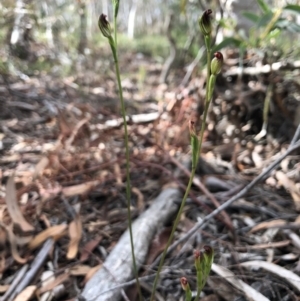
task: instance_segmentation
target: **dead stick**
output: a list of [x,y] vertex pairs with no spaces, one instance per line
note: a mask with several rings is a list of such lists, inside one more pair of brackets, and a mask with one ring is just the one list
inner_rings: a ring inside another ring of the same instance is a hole
[[[284,159],[291,153],[300,147],[300,141],[291,147],[260,174],[251,182],[242,189],[238,194],[231,198],[220,206],[220,207],[216,209],[211,213],[206,216],[203,220],[197,223],[181,238],[171,245],[166,253],[168,254],[174,250],[177,246],[185,241],[189,238],[198,230],[204,227],[209,220],[219,214],[223,210],[229,206],[235,201],[242,197],[249,191],[258,183],[262,180]],[[152,263],[151,268],[157,265],[159,261],[161,256],[157,256],[159,257]]]
[[21,292],[30,284],[32,280],[36,275],[41,266],[43,265],[50,251],[54,244],[54,240],[52,239],[48,239],[44,244],[42,248],[39,252],[34,260],[31,265],[30,269],[21,281],[15,291],[11,296],[9,300],[11,301],[14,300],[15,296]]

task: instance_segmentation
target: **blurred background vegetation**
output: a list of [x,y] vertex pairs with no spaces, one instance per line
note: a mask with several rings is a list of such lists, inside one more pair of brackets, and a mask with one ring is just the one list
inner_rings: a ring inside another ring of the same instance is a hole
[[[199,33],[197,21],[203,10],[210,7],[214,12],[214,18],[218,28],[215,33],[216,49],[227,47],[237,49],[241,57],[254,50],[263,63],[285,59],[295,59],[299,57],[300,7],[300,1],[266,0],[237,1],[231,0],[214,0],[210,1],[198,0],[152,0],[146,1],[128,0],[121,2],[118,23],[120,54],[133,53],[152,57],[158,62],[181,68],[202,59],[201,46],[203,42]],[[2,74],[8,73],[12,75],[30,76],[45,72],[58,76],[68,76],[80,71],[91,69],[104,71],[110,66],[105,59],[109,59],[110,53],[107,42],[101,35],[97,27],[98,16],[103,12],[111,19],[111,1],[107,0],[98,1],[88,0],[71,1],[67,0],[40,1],[26,0],[3,0],[0,4],[0,37],[1,53],[0,62]],[[166,66],[165,74],[161,78],[162,83],[166,81],[170,66]]]

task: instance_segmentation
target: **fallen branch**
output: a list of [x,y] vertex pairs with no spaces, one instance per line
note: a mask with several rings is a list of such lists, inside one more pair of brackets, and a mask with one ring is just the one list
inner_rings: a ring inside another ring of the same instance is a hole
[[[258,183],[264,179],[273,169],[277,167],[278,164],[290,154],[294,151],[300,147],[300,141],[292,146],[290,146],[288,150],[283,154],[279,157],[268,167],[258,176],[251,182],[247,185],[237,194],[224,203],[219,207],[209,214],[202,220],[194,225],[191,229],[178,240],[169,247],[167,254],[168,254],[174,250],[178,245],[184,242],[189,238],[197,231],[205,226],[209,220],[219,214],[223,210],[224,210],[229,206],[235,201],[242,197],[249,191]],[[150,268],[152,268],[158,264],[160,259],[160,255],[152,264]]]
[[37,255],[31,265],[30,268],[19,282],[14,291],[8,300],[10,301],[14,300],[15,296],[24,290],[31,282],[37,274],[37,273],[41,267],[44,263],[49,254],[49,253],[52,248],[54,244],[54,240],[52,239],[48,239],[44,244],[42,248]]
[[296,61],[292,63],[280,62],[276,62],[271,65],[268,64],[266,65],[255,67],[248,67],[244,68],[238,67],[233,67],[228,70],[224,75],[225,77],[230,76],[235,76],[244,74],[249,75],[253,75],[266,74],[271,72],[272,69],[272,71],[285,70],[290,70],[299,69],[300,67],[300,61]]
[[[117,244],[107,258],[102,268],[89,280],[84,289],[82,295],[87,301],[101,301],[112,300],[116,301],[120,299],[121,295],[121,289],[109,290],[127,281],[133,277],[133,267],[129,237],[129,231],[127,230],[119,240]],[[134,249],[135,249],[136,262],[138,269],[145,261],[149,246],[155,234],[170,217],[175,214],[178,208],[176,204],[180,196],[180,192],[178,188],[167,188],[154,200],[150,208],[143,213],[133,224]],[[103,294],[104,291],[109,291],[107,292]]]

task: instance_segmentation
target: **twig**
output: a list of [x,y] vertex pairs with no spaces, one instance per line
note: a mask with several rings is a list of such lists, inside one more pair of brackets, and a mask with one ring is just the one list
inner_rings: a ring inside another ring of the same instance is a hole
[[[98,296],[109,293],[110,292],[114,290],[121,289],[123,289],[136,283],[136,279],[132,279],[132,280],[125,282],[124,282],[106,290],[101,292],[100,294],[93,299],[89,299],[88,301],[94,301],[96,300]],[[154,274],[156,273],[148,275],[139,277],[139,281],[146,281],[150,280],[154,278],[156,274]],[[161,275],[164,275],[170,273],[170,270],[166,270],[168,271],[163,271],[162,270]],[[79,301],[78,299],[77,301]]]
[[[259,175],[251,182],[242,189],[238,194],[231,198],[220,206],[220,207],[216,209],[211,213],[206,216],[203,220],[197,223],[181,238],[170,246],[167,253],[168,254],[174,250],[177,246],[185,241],[190,237],[198,230],[204,227],[209,220],[219,214],[223,210],[224,210],[229,206],[235,201],[242,197],[251,189],[258,183],[267,175],[285,158],[291,153],[300,147],[300,141],[291,147],[268,167]],[[160,256],[152,263],[151,268],[157,265],[159,261],[161,256]]]
[[37,272],[44,263],[50,251],[54,244],[54,240],[52,239],[48,239],[44,244],[42,248],[32,263],[30,269],[21,281],[16,289],[9,299],[9,301],[10,301],[14,300],[15,296],[24,290],[36,275],[38,273]]
[[14,279],[9,288],[1,298],[0,300],[2,301],[6,301],[10,295],[14,292],[19,283],[26,273],[28,269],[28,264],[24,265],[23,266],[18,272],[17,275]]
[[293,137],[289,147],[290,148],[297,142],[300,136],[300,122],[299,124],[294,135],[294,137]]
[[238,75],[242,73],[248,75],[254,75],[270,73],[273,69],[273,71],[284,70],[290,70],[299,69],[300,67],[300,61],[296,61],[292,63],[276,62],[271,65],[267,64],[260,67],[248,67],[246,68],[234,67],[228,70],[224,75],[225,77]]

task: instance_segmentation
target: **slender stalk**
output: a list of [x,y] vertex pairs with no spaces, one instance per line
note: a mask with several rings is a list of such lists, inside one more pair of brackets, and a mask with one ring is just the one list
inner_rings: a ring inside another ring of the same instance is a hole
[[[202,147],[202,142],[203,140],[206,123],[207,116],[210,103],[210,99],[208,99],[209,89],[209,80],[211,72],[210,64],[211,58],[211,52],[209,43],[207,41],[206,45],[207,49],[207,74],[206,91],[205,104],[203,116],[202,121],[200,134],[199,141],[199,145],[197,159],[199,160],[200,155]],[[202,287],[198,285],[197,286],[197,292],[195,300],[199,300],[202,289]],[[190,179],[193,180],[193,178]]]
[[114,12],[114,39],[112,35],[112,30],[110,24],[107,19],[107,15],[101,14],[99,18],[98,23],[99,28],[103,35],[103,36],[107,38],[111,48],[114,60],[115,65],[116,75],[119,92],[121,108],[121,112],[123,120],[124,126],[124,132],[126,164],[126,189],[127,207],[127,211],[129,228],[131,251],[133,263],[133,268],[136,280],[139,297],[139,300],[142,301],[142,297],[139,279],[138,278],[138,272],[135,255],[134,248],[133,233],[132,229],[131,206],[131,192],[130,169],[130,164],[129,143],[127,123],[126,116],[126,112],[123,95],[123,91],[121,83],[120,72],[117,50],[117,29],[116,27],[117,23],[117,19],[119,4],[118,0],[113,0]]
[[[197,165],[201,151],[205,128],[206,122],[210,101],[208,98],[209,86],[208,84],[210,76],[210,64],[211,58],[210,41],[210,37],[206,42],[206,46],[209,46],[209,50],[207,47],[207,81],[206,88],[205,107],[203,115],[201,129],[200,133],[198,150],[195,164],[192,167],[192,168],[188,184],[184,195],[177,215],[170,235],[165,249],[164,249],[158,268],[154,282],[151,295],[150,301],[154,301],[154,297],[158,282],[160,273],[169,247],[173,239],[175,231],[176,230],[188,196],[191,188],[196,171]],[[201,289],[199,293],[197,287],[197,295],[201,293]]]
[[167,251],[173,239],[175,231],[179,222],[180,218],[188,196],[193,180],[196,171],[196,167],[193,167],[191,173],[189,181],[184,195],[181,204],[177,215],[170,235],[165,249],[164,250],[159,264],[155,279],[154,280],[150,301],[154,301],[154,297],[161,270],[167,253]]
[[117,80],[119,91],[120,100],[121,106],[121,111],[124,124],[124,137],[125,141],[126,171],[126,189],[127,207],[128,223],[129,225],[130,241],[132,253],[133,266],[139,295],[139,299],[142,301],[142,297],[139,280],[134,249],[133,234],[132,229],[131,204],[131,189],[130,168],[130,164],[129,143],[129,139],[127,123],[126,117],[126,113],[121,83],[119,65],[116,51],[113,51]]
[[[205,103],[204,110],[201,127],[200,135],[198,136],[195,132],[193,123],[190,129],[191,133],[192,151],[193,154],[192,159],[192,168],[188,184],[185,191],[179,210],[173,225],[171,233],[168,240],[166,248],[164,250],[161,258],[159,264],[152,290],[150,301],[154,301],[154,297],[158,282],[160,273],[169,247],[174,236],[175,231],[177,227],[184,207],[192,185],[193,179],[195,175],[199,159],[201,153],[202,145],[208,112],[215,84],[216,76],[220,71],[222,66],[223,60],[223,55],[219,52],[215,53],[215,58],[211,61],[211,25],[209,15],[211,14],[211,10],[206,10],[203,15],[199,22],[200,28],[204,36],[205,43],[207,55],[207,63],[206,86]],[[197,286],[197,296],[195,300],[198,300],[202,289],[204,284]]]
[[117,29],[116,31],[117,25],[117,19],[115,15],[113,19],[113,25],[114,23],[113,27],[114,25],[114,42],[116,49],[118,49],[117,46]]

